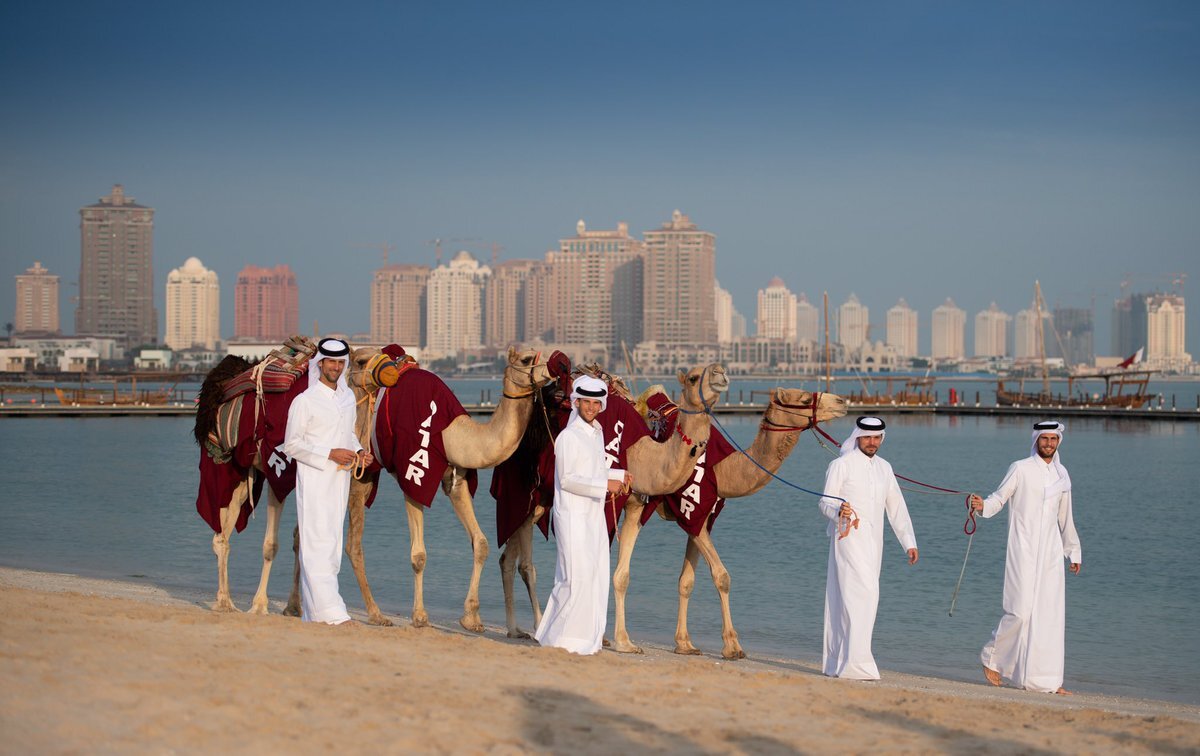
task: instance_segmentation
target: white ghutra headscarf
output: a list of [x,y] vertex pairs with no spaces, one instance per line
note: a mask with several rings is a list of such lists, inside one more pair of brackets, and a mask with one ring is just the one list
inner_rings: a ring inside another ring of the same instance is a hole
[[581,375],[574,379],[570,396],[571,406],[571,413],[568,421],[568,425],[574,422],[578,414],[576,400],[582,398],[597,400],[601,403],[601,413],[606,409],[608,392],[606,384],[602,380],[586,375]]
[[320,361],[324,359],[332,359],[344,361],[344,368],[338,378],[336,390],[339,394],[341,389],[345,388],[353,401],[353,394],[350,390],[347,381],[347,376],[350,368],[349,363],[349,346],[345,341],[335,338],[326,338],[319,341],[317,353],[309,360],[308,373],[310,387],[315,385],[320,379]]
[[856,425],[852,433],[841,445],[841,455],[843,456],[852,452],[857,448],[857,441],[859,437],[880,435],[882,441],[885,434],[886,425],[881,418],[866,416],[860,416],[856,421]]
[[[1043,421],[1035,423],[1032,438],[1031,456],[1040,458],[1037,448],[1038,439],[1043,435],[1057,435],[1061,446],[1065,431],[1065,426],[1059,421]],[[1060,479],[1046,488],[1046,497],[1072,490],[1069,474],[1061,463],[1057,448],[1050,463],[1056,470]]]

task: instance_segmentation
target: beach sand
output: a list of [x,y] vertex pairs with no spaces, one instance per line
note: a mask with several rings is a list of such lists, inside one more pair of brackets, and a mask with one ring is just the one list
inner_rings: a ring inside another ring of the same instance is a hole
[[1067,698],[1008,689],[884,672],[884,681],[865,683],[825,679],[812,665],[777,659],[722,660],[719,656],[680,657],[660,648],[636,656],[608,652],[585,658],[507,638],[495,627],[478,636],[453,628],[372,627],[356,623],[337,627],[309,624],[279,615],[216,614],[207,609],[212,599],[144,585],[0,568],[0,748],[5,753],[117,752],[312,752],[339,751],[508,753],[537,752],[582,753],[666,752],[755,754],[846,751],[1131,752],[1200,752],[1200,706],[1092,695]]

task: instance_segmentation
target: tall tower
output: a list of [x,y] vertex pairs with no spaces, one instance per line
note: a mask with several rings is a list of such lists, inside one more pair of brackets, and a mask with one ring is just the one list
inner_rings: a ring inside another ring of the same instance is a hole
[[1093,318],[1091,308],[1081,308],[1055,307],[1052,313],[1052,319],[1056,336],[1051,336],[1048,340],[1051,347],[1049,355],[1063,357],[1068,366],[1093,365],[1095,361],[1093,335]]
[[584,220],[577,222],[575,236],[561,239],[558,253],[547,258],[557,282],[556,290],[560,296],[557,321],[554,331],[557,341],[574,344],[599,344],[611,350],[619,350],[622,340],[631,349],[643,338],[643,243],[629,235],[627,223],[620,222],[615,230],[587,230]]
[[1127,357],[1135,353],[1138,349],[1146,347],[1147,327],[1147,300],[1151,295],[1142,293],[1129,295],[1115,301],[1113,310],[1111,331],[1112,353],[1119,357]]
[[455,255],[448,265],[442,265],[430,271],[427,288],[427,317],[428,328],[425,355],[430,360],[459,355],[470,350],[479,350],[483,345],[483,298],[486,282],[491,273],[490,267],[479,264],[470,253],[464,250]]
[[965,357],[965,312],[956,306],[951,298],[947,298],[943,304],[932,311],[932,327],[931,354],[934,359],[961,359]]
[[904,298],[900,298],[897,304],[888,310],[887,314],[886,335],[886,344],[895,349],[897,355],[901,357],[914,357],[918,355],[918,313],[908,305]]
[[239,273],[235,287],[235,314],[234,339],[268,342],[281,342],[299,333],[299,300],[297,279],[288,265],[282,264],[270,269],[247,264]]
[[79,303],[76,312],[76,333],[80,335],[112,337],[125,349],[158,342],[158,324],[153,295],[153,209],[136,203],[132,197],[125,196],[122,185],[114,185],[110,195],[80,209],[81,261],[79,284]]
[[758,291],[757,302],[757,316],[756,320],[757,336],[781,340],[793,343],[797,340],[797,298],[786,286],[782,279],[776,276],[769,281],[767,287]]
[[807,299],[806,294],[802,292],[798,297],[796,307],[797,341],[816,342],[821,340],[820,317],[820,311]]
[[988,309],[980,311],[975,317],[974,334],[974,356],[979,357],[1004,357],[1008,356],[1007,341],[1008,324],[1012,320],[1011,316],[999,309],[996,303],[992,302]]
[[430,271],[429,266],[416,264],[393,264],[374,271],[371,293],[371,340],[377,343],[393,343],[412,348],[420,347],[426,341],[426,327],[427,287]]
[[488,279],[485,291],[485,325],[484,344],[499,349],[512,345],[524,344],[527,340],[526,330],[528,294],[527,282],[531,274],[539,265],[538,261],[527,259],[515,259],[497,263],[492,269],[492,274]]
[[646,247],[643,304],[643,340],[665,344],[715,345],[717,341],[715,310],[715,234],[700,229],[686,216],[676,209],[671,220],[655,230],[645,232],[644,237]]
[[1030,308],[1017,312],[1014,323],[1014,359],[1030,361],[1037,360],[1049,353],[1047,347],[1049,340],[1053,338],[1052,320],[1050,313],[1043,310],[1041,314],[1042,323],[1041,327],[1042,341],[1040,347],[1038,340],[1038,311],[1035,303],[1031,303]]
[[848,353],[860,347],[868,340],[869,320],[869,308],[862,304],[854,293],[851,293],[847,301],[838,307],[838,341]]
[[181,267],[171,271],[168,275],[166,287],[166,326],[164,343],[174,351],[198,347],[214,351],[220,339],[220,315],[219,281],[216,273],[205,268],[199,259],[190,256]]
[[16,304],[14,318],[14,335],[51,335],[60,333],[59,306],[59,276],[53,275],[36,260],[34,266],[15,276],[16,290]]
[[1147,340],[1145,352],[1146,362],[1163,369],[1176,370],[1186,368],[1191,363],[1191,356],[1186,351],[1186,309],[1184,296],[1169,294],[1156,294],[1148,297],[1146,301],[1147,313]]

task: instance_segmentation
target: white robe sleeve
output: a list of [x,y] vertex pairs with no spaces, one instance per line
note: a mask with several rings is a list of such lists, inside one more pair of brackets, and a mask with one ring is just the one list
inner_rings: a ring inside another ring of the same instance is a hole
[[311,419],[308,404],[302,395],[294,400],[289,409],[284,441],[282,448],[285,454],[310,467],[320,470],[326,469],[332,447],[310,443],[305,440],[305,431]]
[[562,490],[576,495],[593,499],[603,499],[607,493],[608,471],[602,477],[595,477],[589,474],[590,466],[582,457],[586,450],[581,447],[575,434],[563,432],[556,443],[556,467],[560,472],[558,478]]
[[839,513],[842,502],[830,496],[841,496],[845,474],[845,466],[839,458],[832,461],[828,466],[823,491],[828,496],[823,496],[818,503],[821,513],[827,518],[836,522],[839,518]]
[[917,548],[915,534],[905,500],[893,472],[889,468],[888,473],[890,484],[885,500],[885,510],[890,524],[904,551]]
[[1009,468],[999,487],[985,499],[982,514],[983,518],[989,518],[997,514],[1015,493],[1019,480],[1018,463],[1013,463]]
[[1063,552],[1065,557],[1073,564],[1081,564],[1081,544],[1073,521],[1072,504],[1072,495],[1070,491],[1061,496],[1058,515],[1059,528],[1062,535]]

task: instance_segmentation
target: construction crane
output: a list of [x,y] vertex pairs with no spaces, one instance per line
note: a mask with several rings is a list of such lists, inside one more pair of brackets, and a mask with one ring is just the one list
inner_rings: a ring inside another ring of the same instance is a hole
[[396,245],[390,244],[386,243],[353,245],[352,248],[357,250],[366,249],[372,249],[381,253],[381,267],[387,268],[389,261],[389,253],[397,249]]
[[481,242],[482,240],[475,238],[437,238],[424,242],[428,246],[433,246],[435,249],[435,267],[440,267],[442,260],[442,249],[443,243],[452,244]]

